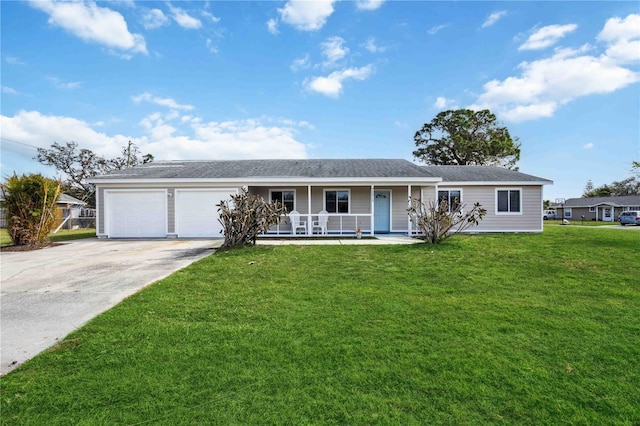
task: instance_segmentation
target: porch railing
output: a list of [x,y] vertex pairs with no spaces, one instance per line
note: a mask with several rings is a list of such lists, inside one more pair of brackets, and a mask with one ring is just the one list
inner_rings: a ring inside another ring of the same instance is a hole
[[[328,217],[326,236],[356,235],[358,228],[364,236],[370,235],[372,228],[371,224],[372,220],[372,215],[368,213],[364,214],[330,214]],[[300,223],[304,222],[306,231],[305,233],[300,229],[294,234],[292,228],[290,218],[286,215],[282,216],[279,224],[272,227],[264,236],[281,236],[294,237],[323,236],[319,229],[312,229],[313,222],[318,221],[318,214],[300,214]]]

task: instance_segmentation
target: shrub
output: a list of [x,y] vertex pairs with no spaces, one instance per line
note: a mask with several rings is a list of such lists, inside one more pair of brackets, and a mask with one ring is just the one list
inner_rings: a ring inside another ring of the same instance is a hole
[[408,210],[412,223],[416,226],[421,233],[421,237],[427,242],[434,244],[441,242],[449,237],[465,230],[472,226],[477,226],[486,214],[486,210],[479,203],[475,203],[470,211],[464,212],[465,205],[456,202],[449,208],[447,201],[442,201],[439,205],[430,200],[426,205],[417,199],[411,198],[411,204]]
[[1,186],[3,197],[2,206],[5,210],[7,221],[7,230],[14,245],[40,246],[48,242],[48,238],[54,224],[56,204],[60,191],[60,182],[44,177],[40,174],[33,174],[18,176],[14,173],[12,177],[7,178],[6,182]]
[[266,233],[271,226],[279,223],[281,216],[286,214],[286,209],[283,204],[277,201],[269,203],[264,198],[249,194],[246,189],[242,189],[239,195],[231,195],[231,200],[223,201],[218,205],[219,217],[219,222],[222,224],[225,241],[222,247],[225,248],[243,245],[255,244],[256,239],[259,234]]

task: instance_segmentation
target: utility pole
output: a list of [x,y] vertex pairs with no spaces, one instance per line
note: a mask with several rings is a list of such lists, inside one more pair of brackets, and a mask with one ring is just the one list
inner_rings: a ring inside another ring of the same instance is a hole
[[131,149],[132,142],[130,141],[128,142],[127,153],[127,160],[126,167],[127,169],[130,168]]

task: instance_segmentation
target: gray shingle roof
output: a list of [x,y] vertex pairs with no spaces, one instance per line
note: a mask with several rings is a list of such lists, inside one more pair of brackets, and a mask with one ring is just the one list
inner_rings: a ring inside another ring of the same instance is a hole
[[636,207],[640,206],[640,194],[635,196],[625,196],[603,197],[577,198],[572,198],[565,200],[564,207],[571,208],[590,207],[604,204],[616,207]]
[[498,167],[484,166],[420,166],[406,160],[400,159],[302,159],[300,160],[232,160],[210,161],[175,161],[150,163],[92,178],[91,181],[98,182],[102,180],[127,179],[229,179],[256,178],[431,178],[441,178],[445,181],[460,182],[464,181],[519,182],[552,182],[545,179]]
[[490,182],[545,182],[552,183],[549,180],[500,167],[494,166],[487,166],[471,165],[469,166],[425,166],[423,167],[433,175],[442,177],[443,182],[469,182],[473,181]]
[[151,163],[97,177],[91,180],[120,178],[125,179],[223,179],[246,178],[334,178],[367,177],[377,178],[392,177],[432,177],[427,173],[421,167],[403,159],[308,159],[306,160],[240,160],[218,161],[178,161]]

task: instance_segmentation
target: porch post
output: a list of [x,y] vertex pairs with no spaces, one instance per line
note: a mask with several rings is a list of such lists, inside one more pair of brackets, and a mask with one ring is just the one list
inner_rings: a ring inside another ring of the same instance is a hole
[[[412,230],[411,217],[407,214],[408,234],[410,237],[412,234]],[[411,206],[412,187],[409,183],[408,188],[408,206],[406,207],[410,208]]]
[[371,226],[370,232],[370,234],[373,238],[374,234],[374,201],[375,203],[374,196],[374,185],[371,185],[371,209],[370,228]]
[[308,185],[308,208],[307,229],[307,235],[311,235],[313,230],[312,226],[311,205],[311,193],[312,193],[311,189],[311,185]]

